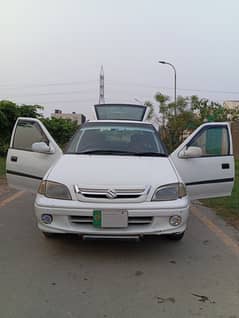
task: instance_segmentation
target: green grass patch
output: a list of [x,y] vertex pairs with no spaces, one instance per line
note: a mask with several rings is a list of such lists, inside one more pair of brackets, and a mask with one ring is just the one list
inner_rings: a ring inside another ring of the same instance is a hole
[[239,224],[239,160],[235,160],[235,174],[234,187],[232,193],[233,194],[229,197],[210,199],[201,200],[204,205],[211,208],[215,210],[217,214],[218,214],[224,218],[229,222]]
[[5,164],[6,158],[2,157],[0,157],[0,176],[4,176],[5,174]]

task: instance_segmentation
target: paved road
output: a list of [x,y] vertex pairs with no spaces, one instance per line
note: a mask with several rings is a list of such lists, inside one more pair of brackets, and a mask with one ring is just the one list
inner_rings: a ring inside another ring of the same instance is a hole
[[193,206],[189,228],[182,242],[174,242],[161,238],[154,239],[148,238],[141,242],[83,241],[76,237],[63,237],[56,240],[46,240],[36,228],[33,212],[33,196],[28,194],[13,194],[15,197],[0,201],[0,318],[40,318],[111,317],[144,317],[148,318],[155,317],[221,317],[234,318],[239,317],[239,261],[238,234],[216,218],[212,216],[208,210]]

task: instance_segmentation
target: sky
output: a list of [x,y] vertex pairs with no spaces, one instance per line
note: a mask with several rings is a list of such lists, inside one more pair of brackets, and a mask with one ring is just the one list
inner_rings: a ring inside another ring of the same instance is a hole
[[99,102],[99,76],[101,64],[104,68],[105,82],[105,102],[138,103],[147,100],[153,101],[157,91],[169,95],[173,100],[174,84],[173,70],[170,66],[159,64],[158,60],[164,60],[173,64],[177,71],[177,95],[188,96],[194,95],[220,102],[239,99],[239,43],[238,39],[239,29],[239,2],[235,0],[166,0],[52,0],[0,0],[0,99],[8,99],[20,104],[39,104],[45,106],[46,117],[57,108],[67,112],[84,113],[88,118],[92,118],[92,106]]

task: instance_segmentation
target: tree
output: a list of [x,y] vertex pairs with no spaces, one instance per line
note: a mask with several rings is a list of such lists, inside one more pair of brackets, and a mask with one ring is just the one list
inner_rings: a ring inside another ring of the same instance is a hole
[[44,110],[44,107],[40,105],[26,105],[24,104],[19,107],[18,108],[18,117],[26,117],[37,118],[41,118],[43,117],[42,113],[39,112]]
[[147,116],[147,119],[152,119],[154,114],[154,110],[153,105],[150,101],[145,101],[144,105],[148,107],[149,108],[149,112]]
[[[169,96],[163,95],[162,93],[158,93],[155,95],[155,99],[158,103],[159,113],[161,116],[161,120],[159,129],[161,137],[166,145],[170,153],[174,149],[181,143],[185,130],[189,130],[196,127],[198,123],[195,115],[192,111],[189,106],[187,97],[178,96],[176,104],[176,108],[174,102],[170,102]],[[175,108],[176,110],[176,117],[175,114]]]
[[73,121],[69,119],[57,118],[52,117],[54,118],[42,118],[41,120],[48,130],[57,143],[63,148],[66,144],[74,134],[76,130],[77,130],[79,126],[77,122],[78,121]]
[[[156,102],[158,102],[159,113],[161,117],[160,126],[159,128],[161,136],[167,147],[170,152],[172,151],[182,142],[184,135],[191,132],[203,122],[212,121],[224,121],[239,119],[239,110],[235,110],[225,109],[221,104],[205,99],[200,99],[196,96],[187,97],[177,96],[176,106],[175,108],[175,103],[170,102],[169,97],[158,92],[155,96]],[[174,112],[176,107],[176,117]]]
[[42,114],[38,112],[42,110],[43,110],[43,106],[37,105],[18,105],[15,103],[7,100],[4,100],[0,101],[0,156],[2,156],[6,155],[10,140],[12,131],[17,118],[21,116],[22,117],[31,117],[38,118],[42,117]]
[[53,118],[52,119],[48,118],[44,119],[42,113],[44,107],[40,105],[25,105],[27,104],[19,105],[11,101],[3,100],[0,103],[0,156],[5,156],[8,149],[12,131],[17,118],[20,117],[28,117],[41,119],[42,121],[53,137],[60,146],[64,146],[74,133],[78,127],[77,122],[60,118],[59,119]]
[[239,118],[239,110],[237,109],[228,109],[224,107],[220,104],[209,100],[204,98],[200,99],[196,96],[191,96],[190,100],[191,108],[191,109],[197,113],[202,122],[209,121],[229,121],[227,120],[233,121]]

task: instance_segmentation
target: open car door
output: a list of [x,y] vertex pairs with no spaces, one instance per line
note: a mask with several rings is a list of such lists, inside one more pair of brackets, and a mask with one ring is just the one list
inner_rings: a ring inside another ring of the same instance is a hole
[[227,196],[230,196],[233,187],[234,179],[234,162],[232,144],[232,139],[230,129],[230,125],[227,123],[206,123],[201,126],[180,145],[170,156],[180,175],[186,185],[189,196],[193,199]]
[[17,189],[26,190],[33,192],[36,192],[40,182],[48,170],[62,155],[62,151],[56,143],[45,127],[42,122],[34,118],[18,118],[13,130],[9,149],[8,150],[6,166],[7,178],[9,186]]
[[97,120],[123,120],[142,121],[146,118],[147,112],[146,113],[147,108],[148,107],[143,105],[125,104],[99,104],[94,106],[96,116]]

